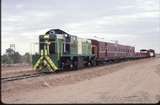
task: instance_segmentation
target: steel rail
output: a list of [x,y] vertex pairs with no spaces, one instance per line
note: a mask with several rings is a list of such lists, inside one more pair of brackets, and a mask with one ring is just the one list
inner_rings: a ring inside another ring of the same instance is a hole
[[38,77],[42,75],[44,75],[44,73],[39,73],[41,72],[38,73],[26,74],[15,76],[13,76],[1,78],[1,81],[2,83],[12,81],[26,79],[27,78]]

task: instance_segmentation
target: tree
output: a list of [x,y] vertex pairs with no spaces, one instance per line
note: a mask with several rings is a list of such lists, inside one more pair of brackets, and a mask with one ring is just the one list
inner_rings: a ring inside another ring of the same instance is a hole
[[5,55],[4,53],[1,57],[2,58],[1,61],[2,64],[9,64],[22,63],[26,63],[31,64],[32,63],[31,56],[33,56],[29,53],[28,52],[23,55],[22,55],[18,52],[17,52],[10,48],[6,49]]
[[9,59],[9,58],[5,53],[2,57],[1,62],[3,64],[11,64],[13,61]]
[[8,56],[12,56],[16,53],[15,52],[13,49],[9,48],[7,50],[6,48],[6,53]]
[[25,53],[24,55],[24,59],[25,63],[29,63],[30,65],[31,61],[31,55],[29,53]]
[[15,64],[16,63],[21,63],[22,59],[20,58],[22,58],[20,54],[17,52],[16,51],[12,57]]
[[13,49],[9,48],[7,49],[6,50],[6,55],[5,53],[2,57],[2,61],[0,62],[8,64],[20,63],[21,61],[21,56],[17,51],[16,53]]

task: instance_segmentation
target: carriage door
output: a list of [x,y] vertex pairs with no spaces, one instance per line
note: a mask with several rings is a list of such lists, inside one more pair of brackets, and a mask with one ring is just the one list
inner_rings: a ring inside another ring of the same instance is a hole
[[93,45],[92,48],[92,54],[96,55],[97,58],[97,46]]

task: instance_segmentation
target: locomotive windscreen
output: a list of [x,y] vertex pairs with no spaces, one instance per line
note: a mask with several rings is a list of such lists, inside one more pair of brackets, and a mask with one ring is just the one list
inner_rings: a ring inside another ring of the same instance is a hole
[[55,54],[56,53],[55,40],[54,38],[50,38],[49,41],[50,42],[49,47],[49,53],[51,54]]

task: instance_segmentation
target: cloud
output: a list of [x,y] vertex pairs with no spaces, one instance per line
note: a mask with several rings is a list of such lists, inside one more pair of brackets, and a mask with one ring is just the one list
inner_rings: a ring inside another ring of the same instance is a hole
[[[95,32],[106,33],[118,33],[116,34],[123,33],[128,33],[129,35],[129,32],[137,34],[136,33],[136,31],[141,33],[150,31],[154,30],[155,32],[158,28],[159,18],[160,12],[141,12],[143,13],[139,13],[127,15],[117,15],[105,16],[97,18],[93,18],[92,20],[88,20],[80,22],[74,23],[65,24],[65,28],[66,27],[70,28],[70,30],[76,30],[80,32],[81,33],[88,32],[97,33]],[[146,30],[146,28],[148,28],[151,30]],[[138,26],[141,30],[137,29]],[[130,31],[133,30],[135,31],[135,32]]]
[[17,4],[16,7],[16,8],[20,9],[24,7],[25,6],[21,4]]
[[[10,42],[5,39],[9,38],[9,40],[14,42],[18,44],[17,46],[22,52],[29,51],[25,49],[23,50],[22,44],[26,45],[35,41],[38,41],[38,35],[43,34],[48,30],[54,28],[59,28],[71,34],[83,37],[92,37],[96,35],[104,37],[110,40],[118,40],[122,43],[126,41],[130,44],[134,43],[138,43],[141,41],[136,39],[137,37],[142,38],[148,42],[148,37],[152,34],[154,38],[160,39],[159,32],[160,15],[159,8],[159,0],[126,0],[122,1],[118,0],[114,0],[110,1],[106,0],[95,0],[91,2],[90,0],[82,0],[78,1],[72,0],[64,1],[66,0],[44,0],[34,1],[30,2],[25,0],[14,0],[14,2],[9,0],[2,0],[2,39],[3,45],[2,43],[3,51]],[[149,44],[143,43],[141,47],[148,45]],[[154,48],[158,48],[158,46],[154,46]]]

